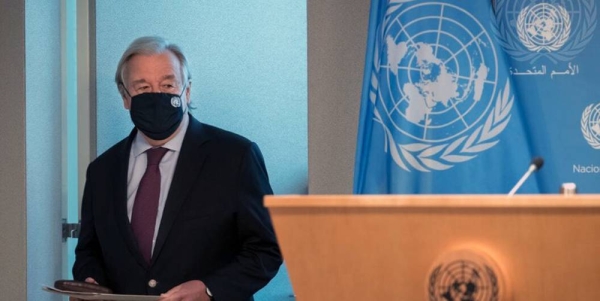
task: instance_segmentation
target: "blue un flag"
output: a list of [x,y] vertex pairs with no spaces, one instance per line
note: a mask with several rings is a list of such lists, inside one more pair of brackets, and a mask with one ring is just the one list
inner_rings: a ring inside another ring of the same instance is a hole
[[[382,0],[372,2],[366,63],[359,127],[355,173],[355,193],[506,193],[526,170],[533,154],[514,84],[510,76],[509,62],[496,35],[497,29],[492,1],[404,1]],[[531,192],[540,191],[536,179],[530,180],[522,191]]]
[[533,156],[544,156],[544,168],[527,181],[520,193],[556,193],[561,183],[575,182],[580,192],[600,192],[600,70],[600,59],[594,52],[600,45],[595,33],[598,17],[595,0],[542,0],[449,1],[372,0],[355,170],[355,193],[507,193],[526,170]]

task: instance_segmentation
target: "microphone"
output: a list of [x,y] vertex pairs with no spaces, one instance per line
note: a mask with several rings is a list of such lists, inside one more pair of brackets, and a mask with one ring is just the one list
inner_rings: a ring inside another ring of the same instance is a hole
[[509,196],[513,196],[516,192],[522,185],[532,173],[542,168],[544,162],[543,158],[539,157],[534,157],[531,162],[529,167],[527,171],[521,178],[517,183],[511,190],[508,195]]

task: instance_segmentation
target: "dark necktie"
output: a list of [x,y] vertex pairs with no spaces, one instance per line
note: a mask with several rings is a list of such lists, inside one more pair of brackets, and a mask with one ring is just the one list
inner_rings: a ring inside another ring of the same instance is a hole
[[154,148],[146,151],[147,157],[147,168],[140,182],[134,202],[133,210],[131,220],[131,225],[135,236],[137,240],[139,249],[146,262],[150,264],[151,261],[152,247],[160,194],[161,178],[159,164],[162,158],[169,149],[163,148]]

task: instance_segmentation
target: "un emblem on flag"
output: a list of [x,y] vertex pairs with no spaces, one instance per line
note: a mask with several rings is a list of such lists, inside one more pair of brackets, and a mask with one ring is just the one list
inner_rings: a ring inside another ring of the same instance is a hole
[[397,165],[407,171],[416,170],[425,172],[448,169],[459,163],[465,162],[498,143],[498,136],[508,124],[513,100],[508,80],[499,71],[497,54],[493,42],[485,28],[478,19],[462,7],[438,2],[426,2],[413,5],[402,4],[388,10],[379,30],[376,46],[375,53],[370,99],[375,106],[374,113],[375,121],[382,125],[386,138],[385,145]]
[[544,56],[554,61],[566,61],[571,60],[582,51],[591,40],[597,24],[597,13],[595,0],[559,0],[551,1],[529,0],[496,0],[495,7],[499,37],[505,50],[515,59],[521,61],[533,61]]

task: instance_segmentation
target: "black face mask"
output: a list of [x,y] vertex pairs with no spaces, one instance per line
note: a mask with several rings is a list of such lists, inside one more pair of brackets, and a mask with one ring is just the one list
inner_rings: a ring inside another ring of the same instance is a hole
[[185,91],[185,87],[180,95],[165,93],[147,93],[139,94],[131,98],[131,102],[130,115],[133,122],[137,129],[141,131],[148,137],[154,140],[164,140],[173,134],[180,125],[183,118],[183,105],[181,97]]

